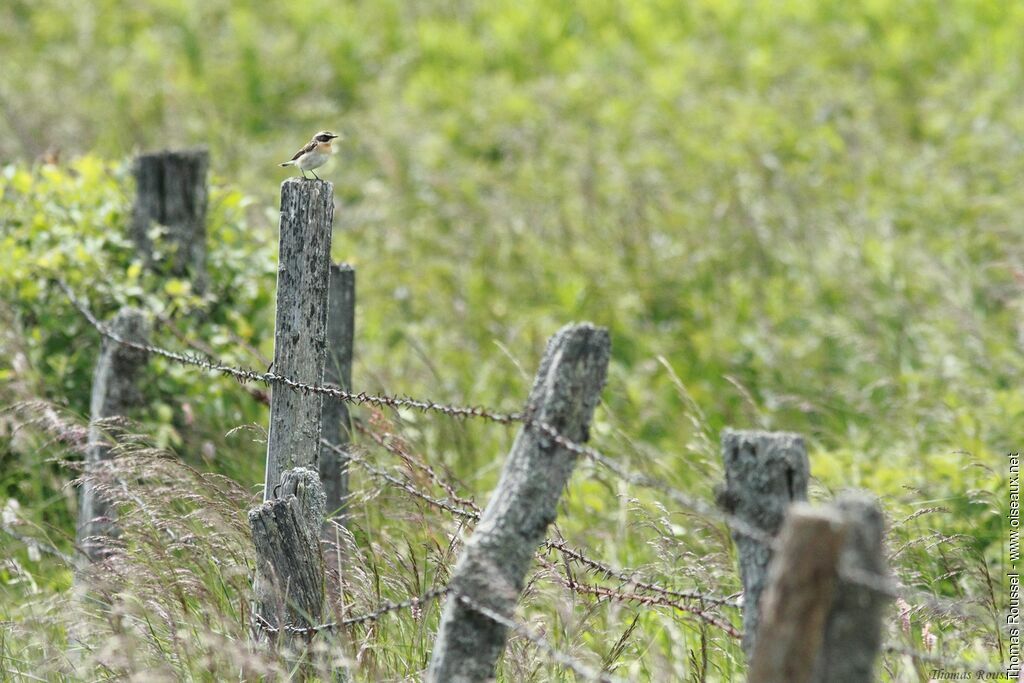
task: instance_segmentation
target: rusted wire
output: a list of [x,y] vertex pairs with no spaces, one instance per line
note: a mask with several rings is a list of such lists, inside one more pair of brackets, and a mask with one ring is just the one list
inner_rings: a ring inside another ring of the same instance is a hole
[[564,556],[573,560],[598,573],[625,583],[631,584],[641,589],[656,593],[670,599],[693,600],[709,604],[733,607],[739,607],[738,602],[734,599],[696,591],[684,591],[666,588],[656,584],[636,578],[633,573],[622,570],[617,570],[606,564],[591,558],[578,549],[571,548],[564,541],[554,540],[546,540],[545,545],[559,552]]
[[[570,575],[559,572],[555,564],[540,557],[539,562],[557,577],[557,581],[575,594],[595,596],[599,602],[603,600],[628,603],[638,603],[646,607],[662,606],[692,615],[698,619],[723,631],[728,635],[737,639],[741,638],[741,634],[732,624],[704,609],[681,599],[672,600],[664,596],[655,596],[612,589],[602,586],[579,582]],[[695,602],[701,602],[695,598],[689,598]]]
[[452,484],[437,474],[436,470],[423,460],[412,455],[408,449],[398,445],[396,441],[404,445],[404,441],[396,437],[389,439],[387,435],[357,423],[355,429],[384,449],[400,458],[407,464],[423,473],[436,485],[447,493],[450,500],[466,509],[480,514],[481,508],[473,500],[459,496]]
[[479,521],[480,514],[471,510],[466,510],[448,501],[436,498],[421,491],[408,482],[402,480],[386,471],[375,466],[364,458],[356,454],[352,448],[344,449],[321,438],[321,444],[363,468],[373,476],[383,480],[414,496],[434,506],[447,511],[459,517]]
[[334,622],[325,623],[313,626],[296,626],[290,623],[279,627],[272,626],[262,615],[254,614],[253,618],[259,628],[268,634],[275,635],[283,631],[288,633],[310,637],[321,632],[377,620],[387,614],[408,609],[417,609],[438,599],[448,594],[450,590],[448,586],[443,586],[426,592],[421,595],[399,602],[387,602],[383,603],[371,612]]
[[[240,382],[256,382],[271,386],[281,386],[307,394],[322,394],[352,404],[415,410],[440,414],[455,418],[475,418],[505,425],[520,424],[568,451],[597,463],[630,484],[660,492],[679,505],[692,510],[711,520],[724,524],[736,534],[749,538],[774,550],[778,547],[776,537],[733,514],[725,511],[706,501],[678,490],[662,480],[631,470],[592,447],[567,438],[551,425],[522,412],[501,412],[482,406],[463,406],[394,395],[358,393],[346,391],[337,386],[303,382],[280,374],[233,366],[215,360],[168,350],[153,345],[140,343],[122,338],[100,322],[62,279],[56,279],[58,284],[75,307],[101,335],[117,343],[173,361],[230,376]],[[841,568],[839,577],[849,583],[890,596],[910,598],[947,612],[970,616],[958,601],[940,598],[929,593],[904,586],[890,576],[875,575]],[[449,511],[466,517],[466,510],[450,506]]]

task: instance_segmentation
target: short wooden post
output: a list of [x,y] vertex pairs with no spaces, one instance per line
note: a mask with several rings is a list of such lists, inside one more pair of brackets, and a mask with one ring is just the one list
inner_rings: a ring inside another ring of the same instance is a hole
[[[282,183],[277,301],[273,368],[275,373],[310,384],[318,384],[323,380],[326,356],[326,334],[331,235],[333,216],[333,185],[325,181],[291,178]],[[279,385],[272,388],[267,453],[264,500],[270,500],[283,471],[303,465],[317,471],[320,448],[322,395],[300,392]]]
[[[138,251],[144,258],[148,266],[159,268],[175,276],[190,274],[196,292],[206,291],[206,216],[208,197],[207,174],[209,159],[207,151],[200,149],[187,151],[165,151],[139,155],[135,161],[136,198],[132,213],[131,232]],[[150,232],[155,225],[163,226],[166,232],[160,242],[154,244]]]
[[[795,433],[727,430],[721,435],[726,481],[723,489],[719,494],[719,503],[727,511],[770,536],[778,534],[789,506],[793,501],[806,501],[809,467],[803,437]],[[758,629],[760,600],[773,550],[760,539],[752,538],[734,529],[731,534],[737,546],[740,571],[744,592],[743,606],[744,650],[750,657]]]
[[885,594],[862,585],[844,576],[844,572],[854,572],[871,576],[884,577],[887,571],[883,550],[884,518],[876,498],[865,492],[843,492],[832,507],[845,520],[847,527],[846,538],[839,557],[839,578],[826,623],[824,637],[811,680],[817,683],[867,683],[876,680],[874,671],[882,640],[882,613],[888,598]]
[[791,506],[779,539],[779,550],[771,563],[765,592],[762,596],[758,636],[754,644],[748,680],[760,683],[808,683],[823,640],[826,621],[834,594],[839,557],[846,530],[846,523],[841,515],[829,508],[815,508],[805,503],[798,503]]
[[320,543],[321,521],[325,513],[325,499],[318,472],[310,468],[299,467],[284,471],[277,497],[249,511],[248,515],[257,556],[257,575],[255,583],[257,629],[286,629],[276,634],[279,643],[292,643],[302,635],[289,631],[285,627],[307,628],[319,624],[323,616],[324,590],[324,566]]
[[[90,422],[85,460],[85,480],[80,489],[78,522],[76,532],[76,543],[90,560],[101,559],[107,552],[103,539],[117,536],[116,512],[98,489],[93,479],[105,460],[109,460],[111,447],[103,429],[102,420],[125,415],[140,403],[140,393],[137,386],[138,376],[146,361],[147,353],[105,338],[94,373],[90,406]],[[109,325],[111,332],[125,340],[138,343],[147,343],[148,327],[142,311],[126,307],[121,309]]]
[[[355,284],[355,270],[347,264],[331,264],[327,321],[327,357],[323,381],[350,391],[354,342]],[[321,416],[322,430],[322,440],[336,448],[321,444],[319,460],[319,471],[326,495],[328,513],[335,521],[344,521],[346,499],[348,494],[348,460],[338,451],[349,444],[351,437],[351,422],[347,403],[339,399],[327,396],[323,400]]]
[[[557,503],[575,465],[576,456],[527,424],[517,435],[502,472],[501,478],[474,532],[465,547],[451,578],[452,593],[444,608],[426,679],[435,683],[468,683],[490,680],[507,638],[507,627],[479,613],[458,599],[460,595],[507,616],[514,609],[535,551],[556,516]],[[590,421],[606,377],[611,344],[606,330],[585,324],[565,326],[549,342],[529,398],[525,415],[550,425],[567,438],[579,442],[587,440]]]

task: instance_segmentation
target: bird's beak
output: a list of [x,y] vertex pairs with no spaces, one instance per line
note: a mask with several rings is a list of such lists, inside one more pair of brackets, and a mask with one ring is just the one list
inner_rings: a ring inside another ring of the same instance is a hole
[[330,138],[334,139],[335,138],[339,138],[340,136],[336,134],[332,134],[331,133]]

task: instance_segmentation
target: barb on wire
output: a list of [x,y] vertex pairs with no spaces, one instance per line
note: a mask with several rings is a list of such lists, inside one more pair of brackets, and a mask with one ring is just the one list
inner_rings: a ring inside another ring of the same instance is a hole
[[409,609],[414,609],[430,603],[448,594],[450,590],[448,586],[443,586],[426,592],[419,596],[399,602],[385,602],[372,612],[334,622],[305,627],[289,624],[279,627],[275,627],[259,614],[254,614],[254,620],[260,629],[271,635],[275,635],[283,631],[288,633],[310,637],[320,632],[377,620],[389,613]]
[[525,625],[490,608],[475,601],[464,595],[457,595],[456,599],[470,609],[475,611],[505,627],[528,640],[545,653],[551,660],[573,672],[585,680],[596,681],[603,683],[614,683],[618,680],[605,672],[596,670],[550,644],[545,638]]

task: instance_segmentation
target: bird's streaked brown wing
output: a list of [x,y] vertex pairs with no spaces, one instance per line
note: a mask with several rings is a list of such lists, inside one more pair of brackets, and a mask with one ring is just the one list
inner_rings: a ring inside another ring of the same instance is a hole
[[304,154],[311,152],[316,147],[317,143],[315,139],[308,143],[301,149],[294,154],[290,161],[294,161]]

